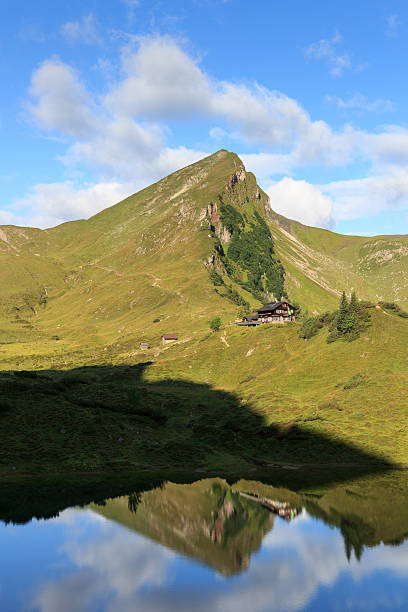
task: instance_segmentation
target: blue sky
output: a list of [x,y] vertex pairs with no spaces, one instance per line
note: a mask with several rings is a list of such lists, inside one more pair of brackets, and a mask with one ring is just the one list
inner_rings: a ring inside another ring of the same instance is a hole
[[270,196],[273,209],[304,222],[346,233],[408,233],[408,158],[407,83],[403,63],[408,51],[408,7],[404,1],[305,2],[301,0],[189,0],[129,0],[52,2],[45,0],[29,3],[18,0],[4,3],[0,28],[0,157],[0,223],[48,227],[70,219],[86,217],[179,168],[223,147],[238,153]]

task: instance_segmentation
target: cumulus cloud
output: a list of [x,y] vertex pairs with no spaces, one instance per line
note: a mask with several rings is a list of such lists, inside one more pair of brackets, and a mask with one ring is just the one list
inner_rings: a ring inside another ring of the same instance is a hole
[[286,154],[272,153],[256,153],[252,154],[246,154],[240,155],[247,169],[256,175],[257,179],[264,183],[270,182],[270,177],[275,175],[290,174],[293,170],[294,162],[293,157],[290,153]]
[[56,131],[62,134],[79,138],[88,137],[98,126],[98,122],[92,111],[92,105],[90,97],[75,71],[57,58],[44,61],[38,69],[33,72],[29,92],[34,100],[28,106],[29,111],[42,127],[49,130]]
[[369,216],[373,216],[385,210],[399,211],[408,209],[408,171],[402,169],[388,175],[359,179],[333,182],[326,185],[320,186],[321,191],[333,202],[333,213],[337,219],[347,220]]
[[166,37],[142,38],[136,53],[132,47],[125,48],[122,59],[122,67],[126,77],[110,91],[105,100],[106,106],[114,112],[151,119],[178,119],[207,112],[211,97],[211,92],[208,79],[200,69],[195,61],[185,53],[175,41]]
[[[88,217],[113,204],[123,199],[134,191],[134,185],[115,182],[108,183],[104,182],[92,185],[76,186],[72,181],[60,182],[36,185],[31,192],[24,197],[13,202],[13,213],[9,213],[11,219],[7,222],[15,224],[23,217],[36,227],[45,228],[73,219]],[[1,223],[5,222],[0,212]]]
[[[83,140],[83,135],[88,136],[87,142],[92,144],[93,138],[84,133],[87,129],[106,134],[117,126],[136,121],[139,129],[131,128],[138,141],[142,132],[156,135],[164,130],[163,121],[196,119],[200,117],[222,120],[234,130],[233,137],[270,148],[282,148],[289,150],[298,147],[295,160],[302,164],[305,151],[316,149],[316,140],[320,143],[316,156],[321,155],[325,163],[337,163],[337,156],[332,153],[339,148],[344,162],[344,141],[349,139],[349,133],[335,133],[324,121],[312,121],[309,115],[297,101],[277,91],[272,91],[258,84],[248,85],[212,80],[180,46],[177,42],[167,37],[142,38],[135,51],[132,45],[125,48],[122,58],[123,78],[115,82],[101,102],[93,100],[71,68],[57,59],[46,61],[34,72],[30,92],[35,101],[30,105],[31,112],[45,128],[57,130]],[[123,136],[128,140],[130,135],[124,129]],[[112,141],[115,148],[115,137]]]
[[394,167],[405,167],[408,163],[408,130],[399,126],[389,126],[380,133],[366,133],[361,131],[356,134],[361,152],[365,158],[370,159],[375,168]]
[[303,180],[296,180],[287,177],[271,185],[267,190],[271,203],[271,208],[278,213],[308,225],[331,229],[335,226],[336,221],[376,216],[385,210],[392,211],[402,211],[408,209],[408,171],[400,169],[388,175],[367,177],[362,179],[357,179],[333,182],[321,185],[314,185]]
[[287,217],[298,220],[307,225],[316,226],[326,228],[332,228],[334,224],[331,200],[321,192],[318,188],[307,182],[302,180],[295,180],[287,177],[270,186],[268,190],[272,209],[277,212]]

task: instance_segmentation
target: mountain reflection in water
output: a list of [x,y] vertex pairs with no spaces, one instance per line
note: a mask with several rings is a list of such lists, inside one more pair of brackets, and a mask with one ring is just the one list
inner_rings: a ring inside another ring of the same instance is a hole
[[285,501],[273,500],[244,492],[219,479],[206,479],[187,485],[168,483],[164,486],[144,493],[136,503],[132,496],[108,500],[101,505],[91,505],[92,509],[99,514],[124,525],[178,552],[198,560],[227,576],[249,568],[251,554],[260,548],[264,537],[273,527],[275,514],[289,520],[297,515],[299,510]]
[[[239,480],[231,484],[220,478],[203,479],[189,484],[163,483],[159,486],[65,510],[53,519],[32,521],[23,525],[0,524],[0,609],[5,612],[22,610],[52,612],[79,610],[207,611],[260,612],[272,610],[361,610],[408,610],[408,550],[407,473],[400,471],[372,477],[368,476],[331,487],[288,487],[280,478],[275,485],[249,480]],[[0,504],[0,517],[4,509],[4,498]]]

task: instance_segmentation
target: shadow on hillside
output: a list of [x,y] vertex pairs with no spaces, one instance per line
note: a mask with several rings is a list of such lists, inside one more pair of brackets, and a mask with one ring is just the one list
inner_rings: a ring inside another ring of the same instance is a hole
[[[153,478],[152,487],[178,473],[177,480],[191,481],[209,474],[255,477],[254,471],[277,480],[278,466],[310,464],[299,470],[286,470],[285,477],[292,487],[303,486],[306,479],[316,486],[342,482],[361,474],[373,472],[379,473],[394,467],[373,454],[319,432],[304,429],[296,424],[266,426],[263,417],[234,394],[184,380],[147,381],[142,378],[148,362],[132,366],[100,366],[84,367],[68,371],[4,372],[0,375],[0,407],[0,470],[13,476],[54,474],[52,482],[47,477],[41,498],[50,500],[49,515],[66,506],[147,489],[145,480]],[[3,519],[26,520],[26,516],[45,516],[35,509],[39,491],[37,482],[32,490],[27,478],[20,504],[14,504],[10,515],[3,503],[12,489],[11,498],[18,497],[19,483],[4,482],[0,487],[0,515]],[[133,476],[101,477],[100,473],[120,473],[125,470]],[[160,475],[155,478],[139,475],[144,468]],[[317,465],[332,464],[324,470],[316,470]],[[59,478],[57,474],[71,474],[70,478]],[[70,490],[60,482],[73,483]],[[51,504],[52,491],[56,491],[56,499]],[[24,500],[25,492],[31,500],[27,505]],[[18,506],[22,508],[22,515],[18,517]],[[181,472],[195,476],[180,476]],[[93,478],[89,472],[100,474]]]

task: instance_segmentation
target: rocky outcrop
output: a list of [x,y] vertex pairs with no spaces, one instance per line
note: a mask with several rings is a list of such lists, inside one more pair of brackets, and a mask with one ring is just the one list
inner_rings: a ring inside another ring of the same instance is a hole
[[216,203],[209,203],[207,207],[207,214],[210,219],[212,223],[216,223],[220,221],[218,204]]
[[231,234],[227,228],[226,227],[222,227],[222,232],[220,236],[220,238],[221,242],[226,243],[228,243],[231,239]]
[[229,188],[231,189],[238,183],[244,182],[246,179],[246,173],[244,169],[245,168],[241,168],[234,174],[233,174],[229,181]]

